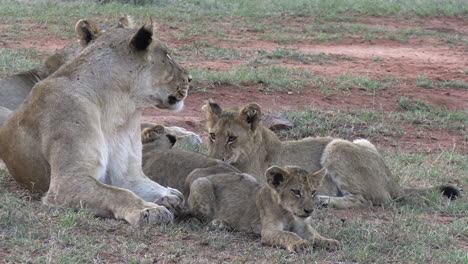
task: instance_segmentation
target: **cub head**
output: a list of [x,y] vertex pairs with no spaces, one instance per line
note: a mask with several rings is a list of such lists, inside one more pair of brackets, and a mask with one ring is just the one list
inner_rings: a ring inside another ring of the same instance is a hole
[[176,137],[170,134],[166,133],[164,126],[160,125],[153,125],[155,126],[145,128],[142,130],[141,135],[142,145],[149,144],[158,149],[171,149],[174,145],[176,142]]
[[283,168],[276,166],[272,166],[265,172],[267,183],[267,188],[270,188],[273,194],[275,195],[280,206],[294,215],[294,216],[304,218],[309,217],[313,211],[315,205],[316,193],[326,173],[325,168],[313,173],[310,173],[300,167],[292,166],[287,166]]
[[211,101],[201,108],[207,113],[207,127],[209,134],[209,155],[213,157],[227,162],[235,166],[249,161],[248,158],[255,154],[257,141],[260,133],[259,128],[261,120],[261,109],[258,104],[252,103],[239,110],[222,110],[218,104]]
[[[159,108],[177,111],[182,109],[187,95],[191,78],[187,71],[174,60],[165,44],[156,39],[151,21],[137,29],[125,26],[129,23],[120,22],[118,27],[109,28],[100,34],[74,61],[79,66],[86,67],[86,71],[91,73],[88,79],[100,77],[96,82],[101,82],[94,87],[108,87],[130,95],[138,108],[153,105]],[[93,39],[87,33],[91,28],[80,20],[77,24],[76,31],[84,40]]]

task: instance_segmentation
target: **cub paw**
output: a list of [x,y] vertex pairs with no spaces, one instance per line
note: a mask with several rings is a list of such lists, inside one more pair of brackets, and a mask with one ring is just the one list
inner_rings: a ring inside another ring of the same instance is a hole
[[318,241],[315,241],[314,246],[327,249],[328,250],[336,250],[340,248],[340,242],[336,240],[332,239],[322,239]]
[[174,217],[172,213],[166,208],[162,206],[154,205],[153,207],[142,209],[144,210],[135,210],[134,212],[130,213],[128,217],[126,218],[129,223],[133,226],[140,226],[156,224],[168,224],[173,222]]
[[169,192],[169,194],[160,198],[153,202],[157,204],[165,207],[173,213],[177,215],[183,214],[184,210],[184,200],[183,196],[178,190],[170,188],[168,188]]
[[291,252],[298,252],[302,251],[310,246],[310,242],[306,240],[298,240],[300,241],[296,241],[287,246],[286,249]]
[[219,219],[215,219],[211,221],[211,226],[217,229],[222,230],[228,230],[232,229],[227,225],[227,223]]

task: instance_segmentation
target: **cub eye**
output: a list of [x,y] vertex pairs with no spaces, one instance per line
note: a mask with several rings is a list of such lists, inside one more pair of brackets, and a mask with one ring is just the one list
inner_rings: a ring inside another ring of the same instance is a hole
[[301,191],[297,189],[293,189],[291,190],[295,196],[299,197],[303,196],[301,194]]
[[229,136],[227,143],[234,143],[237,139],[237,137],[235,136]]
[[214,133],[210,133],[210,138],[213,142],[216,138],[216,137]]
[[312,196],[316,195],[317,191],[318,190],[314,190],[311,192]]

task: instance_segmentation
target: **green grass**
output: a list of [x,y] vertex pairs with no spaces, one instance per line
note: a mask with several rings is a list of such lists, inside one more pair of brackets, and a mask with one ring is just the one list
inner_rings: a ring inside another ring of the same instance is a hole
[[424,88],[429,89],[431,89],[435,87],[446,87],[462,89],[468,89],[468,83],[455,81],[445,81],[435,82],[431,81],[424,76],[418,76],[417,79],[417,85]]
[[354,58],[350,56],[340,55],[334,55],[322,53],[306,53],[294,50],[286,49],[277,49],[270,52],[263,50],[257,50],[256,52],[257,56],[251,59],[247,64],[249,66],[280,64],[286,61],[290,63],[297,64],[313,64],[311,63],[324,64],[331,63],[336,60],[353,60]]
[[437,108],[426,102],[415,98],[412,99],[407,97],[400,97],[398,100],[398,106],[405,112],[394,113],[393,115],[396,120],[402,120],[410,123],[429,128],[435,128],[451,130],[460,134],[468,139],[468,110],[455,110],[451,111],[444,108]]
[[362,109],[349,112],[345,112],[336,110],[332,111],[323,111],[315,109],[300,111],[292,110],[280,114],[295,123],[295,127],[293,130],[281,132],[280,136],[285,139],[298,139],[310,136],[330,136],[349,139],[360,138],[395,136],[401,135],[403,131],[401,127],[396,124],[393,124],[387,120],[384,114],[376,111]]
[[35,49],[15,49],[17,50],[10,49],[0,48],[0,79],[18,72],[29,70],[38,66],[41,60],[40,56]]
[[218,71],[203,69],[195,69],[191,71],[195,81],[195,88],[202,86],[206,87],[220,85],[248,86],[253,85],[258,86],[259,89],[264,90],[288,91],[287,90],[299,91],[307,85],[307,80],[313,78],[312,74],[306,71],[296,70],[278,66],[260,67],[252,67],[245,66],[241,67],[236,67],[226,71]]
[[[468,234],[467,223],[468,202],[464,196],[461,200],[450,202],[436,194],[426,199],[417,197],[401,202],[390,202],[382,208],[359,209],[339,211],[324,209],[316,210],[313,217],[314,226],[324,236],[338,239],[342,244],[342,248],[334,252],[315,250],[293,255],[283,250],[261,245],[259,237],[248,233],[217,231],[193,219],[183,220],[171,225],[134,228],[121,221],[96,218],[89,212],[45,207],[36,200],[31,201],[28,197],[18,198],[18,194],[10,192],[10,186],[15,185],[4,170],[0,168],[0,186],[4,191],[0,196],[0,232],[2,239],[2,249],[9,253],[3,257],[6,262],[57,263],[112,262],[146,263],[174,261],[181,263],[231,262],[280,263],[309,263],[317,261],[372,263],[392,263],[397,262],[420,263],[465,263],[468,254],[463,249],[463,242]],[[402,153],[384,152],[384,157],[391,171],[395,173],[404,185],[426,187],[430,185],[441,184],[454,179],[467,186],[468,180],[465,176],[468,166],[466,154],[442,149],[440,153],[429,155],[425,153]]]
[[333,78],[326,78],[320,77],[316,78],[314,82],[315,86],[319,87],[324,95],[328,97],[333,95],[340,91],[349,91],[353,89],[357,89],[367,91],[373,93],[392,88],[399,83],[396,78],[389,76],[382,80],[378,80],[373,78],[369,76],[358,76],[346,73]]

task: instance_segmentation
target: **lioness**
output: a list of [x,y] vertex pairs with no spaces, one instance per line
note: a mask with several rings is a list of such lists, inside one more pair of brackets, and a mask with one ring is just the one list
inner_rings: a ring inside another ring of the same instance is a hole
[[[174,212],[179,211],[184,198],[179,191],[164,187],[150,180],[142,171],[142,149],[140,123],[142,108],[151,105],[175,111],[182,110],[191,77],[170,55],[165,45],[154,38],[152,24],[136,29],[119,27],[106,30],[77,56],[46,79],[36,84],[25,102],[11,115],[0,129],[0,156],[15,179],[32,189],[47,192],[42,200],[44,204],[80,208],[89,208],[99,214],[125,220],[133,225],[152,223],[167,223],[172,221]],[[89,35],[87,21],[81,20],[76,25],[77,33],[85,40]]]
[[261,234],[262,243],[273,246],[279,246],[291,251],[298,251],[310,245],[332,249],[338,248],[339,244],[337,240],[322,237],[311,225],[311,214],[315,205],[314,200],[317,191],[325,174],[325,168],[313,174],[299,167],[289,166],[283,168],[274,165],[265,172],[266,185],[259,184],[254,178],[247,174],[233,173],[228,173],[212,175],[195,180],[190,186],[190,194],[187,201],[190,212],[198,218],[210,221],[217,228],[233,228],[237,230]]
[[362,139],[353,142],[327,137],[308,138],[295,141],[280,141],[276,135],[261,124],[261,109],[258,104],[252,103],[239,110],[222,110],[220,106],[212,101],[201,108],[207,113],[207,125],[210,136],[209,155],[215,158],[223,160],[236,167],[240,170],[256,177],[258,181],[264,182],[263,173],[267,168],[274,165],[283,166],[290,165],[299,166],[309,171],[317,171],[325,167],[328,172],[323,185],[319,191],[319,197],[323,204],[332,206],[336,208],[348,208],[380,205],[391,199],[398,199],[411,194],[425,194],[434,189],[453,199],[459,196],[459,190],[452,186],[445,186],[423,189],[404,188],[399,185],[397,179],[393,176],[375,147],[369,141]]
[[[31,91],[31,90],[36,83],[46,78],[53,73],[58,70],[61,66],[75,58],[79,52],[80,52],[100,35],[103,31],[94,21],[88,20],[83,20],[84,22],[75,30],[83,31],[80,35],[87,34],[86,36],[79,39],[79,41],[74,41],[47,58],[44,64],[30,70],[12,75],[0,80],[0,127],[9,115],[10,114],[21,105]],[[133,20],[127,14],[119,19],[117,26],[122,27],[133,27]]]

